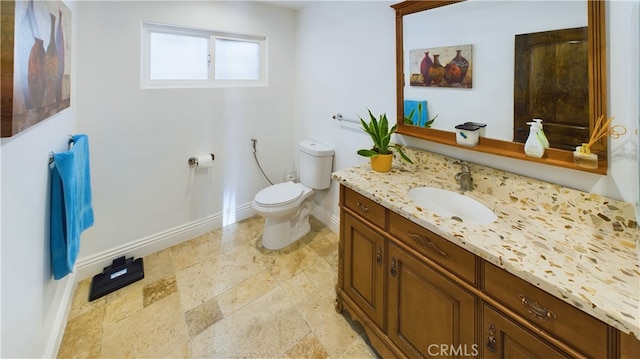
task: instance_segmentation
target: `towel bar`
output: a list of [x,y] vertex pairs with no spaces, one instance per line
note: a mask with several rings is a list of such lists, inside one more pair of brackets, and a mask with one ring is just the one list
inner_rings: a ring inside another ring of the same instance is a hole
[[337,113],[337,114],[332,117],[332,118],[337,120],[340,121],[345,121],[358,124],[362,123],[359,120],[344,118],[341,113]]
[[[52,151],[50,151],[48,156],[49,156],[48,164],[51,165],[53,162],[55,153]],[[71,149],[74,139],[73,135],[69,135],[68,142],[68,149]]]

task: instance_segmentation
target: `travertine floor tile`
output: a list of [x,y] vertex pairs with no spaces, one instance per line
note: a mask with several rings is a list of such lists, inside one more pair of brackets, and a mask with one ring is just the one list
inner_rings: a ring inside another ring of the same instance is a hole
[[335,312],[335,295],[331,296],[331,292],[320,290],[309,296],[308,299],[299,304],[298,307],[305,320],[313,329],[315,334],[327,351],[330,357],[337,358],[359,337],[359,333],[352,328],[342,315]]
[[161,357],[166,355],[187,341],[187,330],[183,314],[180,308],[178,294],[173,294],[150,305],[143,310],[135,313],[115,323],[104,323],[103,330],[101,357],[117,358],[134,357],[138,358]]
[[143,296],[143,306],[146,307],[154,303],[159,300],[164,298],[177,292],[176,278],[173,274],[169,276],[158,280],[145,286],[142,290]]
[[335,288],[338,278],[337,273],[330,265],[327,261],[321,259],[318,260],[312,265],[303,272],[314,284],[318,289],[325,287]]
[[273,276],[280,282],[287,280],[300,273],[315,263],[319,258],[317,254],[306,247],[303,247],[298,250],[291,252],[277,255],[275,261],[270,269]]
[[342,355],[340,355],[339,359],[350,359],[359,358],[363,359],[367,358],[376,359],[381,357],[367,344],[366,339],[359,337],[352,343]]
[[311,232],[288,247],[275,251],[262,248],[261,237],[264,219],[256,216],[187,241],[144,258],[145,278],[97,300],[88,303],[90,278],[79,283],[73,297],[69,319],[58,355],[62,358],[204,358],[321,358],[377,358],[361,335],[363,331],[358,324],[335,312],[335,287],[337,276],[339,236],[332,232],[316,219],[311,218]]
[[196,264],[177,273],[178,286],[183,307],[188,310],[206,301],[249,278],[262,270],[267,268],[267,265],[257,258],[257,251],[250,244],[245,244],[231,249],[221,253],[213,258]]
[[298,359],[302,358],[313,359],[323,359],[328,358],[328,354],[317,338],[313,333],[309,333],[308,335],[304,337],[299,341],[290,349],[283,355],[283,359]]
[[88,278],[78,283],[76,288],[72,299],[72,303],[69,315],[69,320],[74,318],[80,315],[88,312],[92,310],[100,307],[104,305],[106,301],[105,297],[102,297],[90,302],[88,301],[90,290],[91,282],[92,278]]
[[102,325],[105,311],[104,307],[101,307],[79,315],[69,320],[62,341],[58,355],[61,358],[94,358],[100,356],[100,350],[102,342]]
[[303,273],[300,273],[289,279],[281,283],[281,287],[283,287],[287,293],[289,297],[294,303],[298,303],[306,299],[307,297],[318,289],[313,283],[309,277]]
[[220,294],[217,298],[222,312],[228,315],[234,312],[274,289],[278,286],[278,282],[272,277],[269,271],[265,269],[261,271],[254,276],[240,283],[236,286]]
[[216,299],[214,298],[188,311],[184,314],[188,330],[189,337],[194,337],[224,317]]
[[309,248],[314,251],[317,255],[321,257],[325,257],[338,250],[338,243],[334,241],[327,235],[317,235],[309,244]]
[[123,319],[137,311],[141,310],[143,307],[143,299],[142,288],[128,293],[109,302],[104,305],[106,309],[104,321],[112,323],[117,322]]
[[212,232],[200,236],[188,241],[183,242],[174,246],[169,249],[174,269],[177,271],[188,268],[193,265],[213,257],[221,251],[222,247],[219,236]]
[[312,331],[281,288],[277,288],[235,313],[232,317],[226,318],[216,323],[191,340],[193,357],[237,358],[277,358],[294,345],[299,339]]

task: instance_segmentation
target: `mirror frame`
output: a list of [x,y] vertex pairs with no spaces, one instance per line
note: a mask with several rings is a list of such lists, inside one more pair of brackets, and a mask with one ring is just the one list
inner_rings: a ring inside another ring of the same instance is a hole
[[[524,152],[524,144],[489,138],[481,137],[477,146],[471,147],[456,144],[455,132],[412,126],[404,124],[404,57],[403,34],[403,16],[431,9],[462,2],[466,0],[458,0],[438,1],[406,1],[390,6],[395,9],[396,17],[396,91],[397,113],[397,133],[464,149],[517,159],[605,175],[608,168],[608,155],[607,150],[608,136],[604,137],[592,147],[594,151],[604,155],[599,157],[598,169],[589,169],[576,166],[573,159],[573,151],[550,148],[546,150],[544,158],[538,159],[526,156]],[[588,39],[589,109],[589,125],[591,133],[599,115],[603,115],[608,118],[607,107],[606,72],[606,55],[605,0],[586,0],[588,8]]]

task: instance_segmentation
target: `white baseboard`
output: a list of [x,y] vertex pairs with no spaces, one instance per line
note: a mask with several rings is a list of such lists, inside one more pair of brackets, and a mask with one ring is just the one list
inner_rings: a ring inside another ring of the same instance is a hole
[[[123,256],[130,257],[143,257],[167,248],[219,228],[223,226],[223,213],[217,213],[198,220],[194,221],[145,237],[139,239],[86,257],[79,258],[76,264],[77,281],[82,280],[102,272],[102,269],[112,264],[113,259]],[[235,209],[235,220],[239,221],[255,215],[255,211],[252,207],[251,202],[240,206]]]
[[335,233],[339,233],[339,217],[334,216],[324,208],[316,205],[312,211],[312,215],[314,216],[328,227]]
[[76,273],[70,273],[64,280],[66,281],[60,296],[58,309],[54,315],[49,337],[45,345],[43,356],[43,358],[56,358],[62,340],[71,306],[73,294],[77,286]]

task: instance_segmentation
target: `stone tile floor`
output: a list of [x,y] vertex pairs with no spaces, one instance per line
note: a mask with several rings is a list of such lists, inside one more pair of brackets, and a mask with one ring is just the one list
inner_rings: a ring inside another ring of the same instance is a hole
[[377,358],[377,354],[369,347],[361,326],[335,311],[334,307],[338,257],[338,236],[312,217],[311,232],[292,245],[277,251],[267,250],[261,246],[263,219],[256,216],[187,241],[144,258],[145,279],[88,303],[90,278],[79,283],[74,296],[67,325],[58,354],[60,358],[342,358]]

